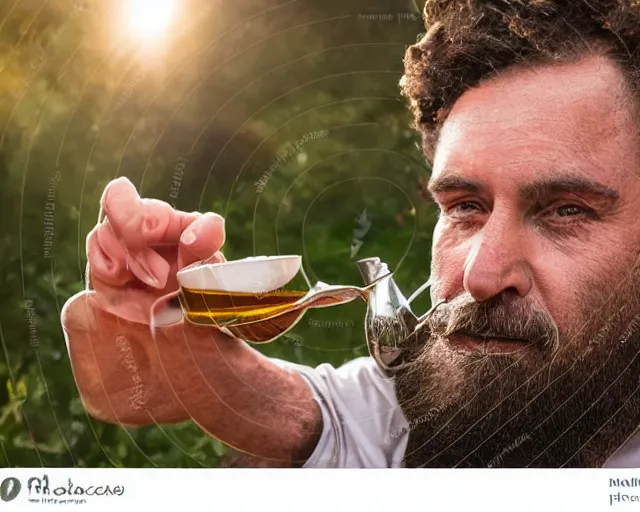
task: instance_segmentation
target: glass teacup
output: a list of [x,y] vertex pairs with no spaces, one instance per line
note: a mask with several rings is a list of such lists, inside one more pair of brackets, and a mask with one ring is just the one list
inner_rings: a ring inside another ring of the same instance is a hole
[[[312,285],[303,270],[301,256],[297,255],[251,257],[222,263],[210,264],[197,263],[184,268],[177,274],[180,290],[178,295],[185,320],[198,325],[209,325],[228,332],[251,343],[268,343],[283,335],[295,326],[309,308],[323,308],[347,303],[359,298],[366,300],[367,293],[376,283],[364,287],[346,286],[335,286],[320,282]],[[307,290],[297,289],[289,285],[301,274],[305,278]]]

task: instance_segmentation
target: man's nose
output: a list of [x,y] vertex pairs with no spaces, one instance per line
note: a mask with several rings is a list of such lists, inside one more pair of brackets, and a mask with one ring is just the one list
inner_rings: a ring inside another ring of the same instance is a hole
[[479,232],[465,263],[463,284],[465,289],[478,302],[488,300],[505,292],[509,291],[523,297],[528,294],[532,286],[532,274],[527,258],[527,244],[526,235],[522,229],[507,220],[490,219]]

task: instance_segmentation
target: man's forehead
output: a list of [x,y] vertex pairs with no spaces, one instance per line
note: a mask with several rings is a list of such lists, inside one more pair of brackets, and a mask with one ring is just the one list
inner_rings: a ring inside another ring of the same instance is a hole
[[600,56],[592,56],[574,62],[562,64],[542,64],[523,68],[513,67],[477,87],[470,89],[455,104],[449,118],[475,114],[499,116],[506,105],[524,114],[541,109],[546,106],[566,108],[571,106],[612,111],[628,106],[625,91],[625,78],[618,66],[608,58]]
[[611,159],[637,144],[633,122],[628,109],[620,109],[624,98],[628,100],[623,75],[612,63],[601,57],[591,57],[575,63],[542,67],[512,72],[467,92],[456,103],[442,129],[433,162],[433,172],[435,176],[448,168],[457,167],[466,170],[476,167],[484,169],[500,167],[515,168],[561,167],[563,163],[579,167],[597,163],[593,160]]

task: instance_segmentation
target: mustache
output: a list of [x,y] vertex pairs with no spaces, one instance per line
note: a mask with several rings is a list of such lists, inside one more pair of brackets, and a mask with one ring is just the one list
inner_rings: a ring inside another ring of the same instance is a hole
[[508,297],[504,294],[486,301],[478,302],[468,293],[464,293],[452,300],[437,307],[427,322],[426,327],[431,336],[447,337],[453,334],[465,334],[482,338],[488,338],[492,337],[518,340],[536,345],[543,350],[555,350],[558,346],[560,335],[556,324],[547,311],[523,299]]

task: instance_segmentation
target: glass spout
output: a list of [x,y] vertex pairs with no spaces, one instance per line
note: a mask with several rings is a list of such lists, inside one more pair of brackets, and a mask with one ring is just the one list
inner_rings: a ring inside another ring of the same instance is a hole
[[418,319],[413,313],[407,300],[400,291],[393,279],[387,265],[376,257],[358,261],[357,265],[366,285],[378,280],[377,284],[368,291],[367,298],[367,311],[365,321],[365,331],[370,354],[378,363],[383,372],[389,376],[404,365],[403,358],[403,348],[408,339],[413,333],[418,323]]

